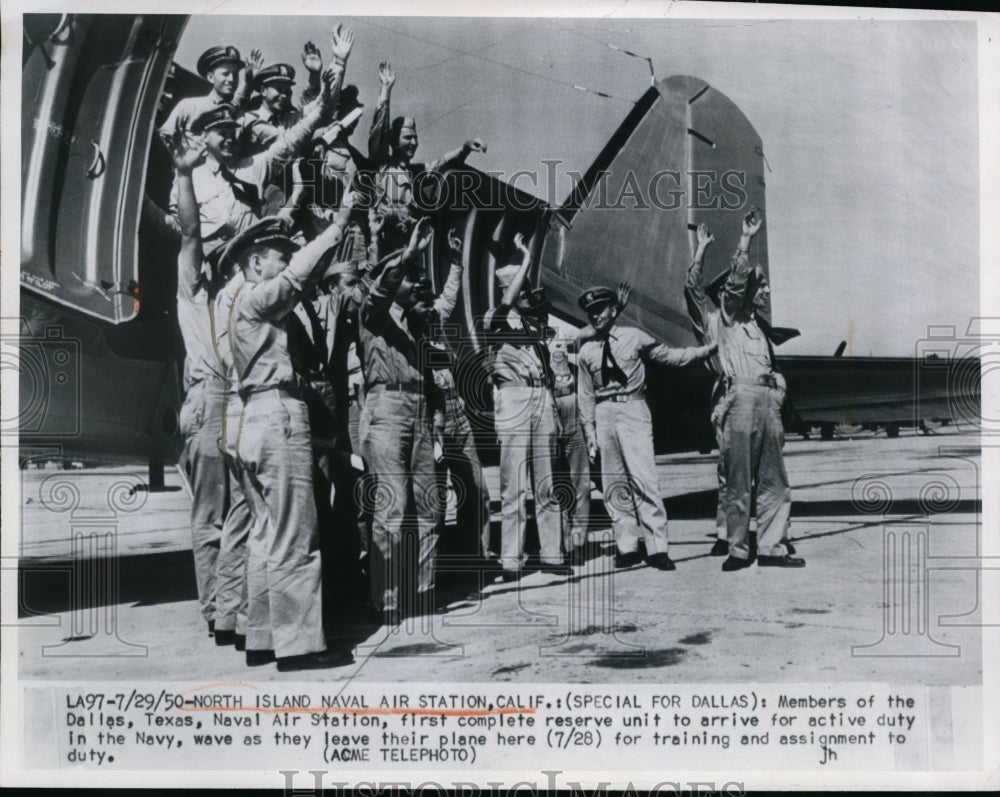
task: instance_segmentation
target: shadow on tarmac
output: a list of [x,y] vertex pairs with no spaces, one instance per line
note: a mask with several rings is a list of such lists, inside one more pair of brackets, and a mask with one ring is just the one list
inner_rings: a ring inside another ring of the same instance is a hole
[[[172,551],[119,556],[116,569],[112,560],[22,559],[19,565],[19,618],[118,604],[148,605],[197,599],[191,551]],[[945,506],[918,499],[887,499],[877,505],[864,505],[848,500],[792,501],[792,517],[869,517],[871,521],[793,538],[797,541],[830,536],[882,525],[887,516],[909,516],[913,518],[952,513],[981,514],[981,500],[966,499],[949,501]],[[525,591],[550,586],[552,581],[532,586],[519,582],[491,591],[487,596],[478,591],[497,574],[474,559],[451,555],[439,559],[438,582],[439,604],[466,599],[474,600],[521,590]],[[351,585],[341,584],[332,609],[327,605],[328,628],[334,628],[344,641],[363,641],[380,627],[380,618],[369,605],[357,580]],[[717,490],[709,489],[666,498],[663,503],[669,518],[680,520],[715,520]],[[610,528],[610,520],[600,498],[591,502],[591,529]],[[707,531],[704,541],[677,541],[673,546],[706,546],[705,552],[676,558],[676,563],[709,557],[708,547],[715,535]],[[613,555],[614,547],[609,530],[604,543],[591,542],[590,558]],[[459,536],[456,526],[449,526],[442,536],[442,553],[446,553]],[[567,584],[606,575],[606,571],[574,574],[567,568]],[[530,516],[526,539],[528,551],[538,542],[533,520]],[[493,537],[499,539],[499,522],[493,522]]]

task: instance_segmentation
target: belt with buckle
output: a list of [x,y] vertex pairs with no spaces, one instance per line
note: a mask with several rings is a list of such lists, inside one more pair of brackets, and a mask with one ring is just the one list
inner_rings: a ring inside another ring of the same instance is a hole
[[297,399],[301,398],[301,388],[295,383],[281,383],[281,384],[249,388],[243,388],[237,391],[241,400],[245,403],[251,398],[255,396],[259,396],[265,393],[276,391],[289,397]]
[[748,385],[768,387],[773,388],[777,388],[777,382],[776,377],[772,374],[766,374],[755,377],[729,377],[727,381],[729,385]]
[[572,395],[576,392],[573,387],[565,387],[563,388],[558,388],[554,390],[554,394],[556,398],[560,398]]
[[645,396],[644,393],[639,392],[635,393],[622,393],[606,395],[597,395],[595,398],[595,403],[600,403],[610,401],[617,403],[644,400]]
[[532,377],[528,377],[524,378],[501,381],[497,385],[498,388],[516,387],[546,387],[546,383],[543,379]]

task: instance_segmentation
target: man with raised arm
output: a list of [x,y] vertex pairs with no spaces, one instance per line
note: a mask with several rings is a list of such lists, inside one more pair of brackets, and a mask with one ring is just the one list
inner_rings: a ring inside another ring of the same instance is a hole
[[[208,156],[204,162],[193,170],[192,177],[199,203],[201,234],[206,256],[211,256],[223,244],[255,222],[262,212],[265,189],[287,160],[296,156],[319,124],[325,112],[336,100],[342,74],[332,70],[327,72],[321,97],[293,127],[280,134],[266,151],[250,157],[240,157],[238,135],[239,124],[233,106],[221,105],[204,113],[191,122],[191,133],[204,136]],[[171,190],[170,211],[176,216],[177,190],[176,184]]]
[[217,343],[243,404],[235,433],[235,454],[245,478],[255,520],[248,544],[247,581],[248,600],[247,665],[256,666],[276,659],[280,672],[338,666],[352,662],[349,650],[327,650],[322,621],[321,566],[313,488],[309,418],[288,350],[286,318],[301,298],[324,253],[340,239],[346,217],[301,249],[288,237],[280,219],[267,218],[245,229],[226,246],[221,263],[223,268],[236,264],[240,270],[220,293],[216,301]]
[[181,462],[191,489],[191,521],[192,549],[200,608],[218,645],[231,641],[236,629],[236,613],[223,610],[227,617],[220,617],[217,573],[221,535],[227,512],[227,469],[218,441],[222,433],[226,384],[224,367],[214,349],[212,303],[222,283],[204,268],[197,202],[191,176],[192,170],[205,155],[204,143],[188,146],[183,132],[178,130],[169,143],[175,168],[179,194],[179,218],[181,242],[178,258],[177,294],[177,317],[186,351],[184,373],[185,398],[179,417],[180,430],[184,438],[184,450]]
[[618,294],[609,287],[593,287],[583,292],[577,301],[588,317],[594,335],[583,340],[578,357],[578,402],[589,453],[593,461],[599,449],[601,456],[604,503],[613,523],[617,547],[616,568],[631,567],[639,562],[638,542],[644,538],[647,564],[663,571],[675,570],[675,565],[669,555],[667,520],[660,495],[654,455],[651,416],[645,400],[645,361],[672,366],[681,366],[708,357],[715,345],[692,348],[670,348],[640,329],[615,324],[621,308]]
[[426,317],[431,307],[423,293],[421,268],[422,254],[432,240],[429,220],[423,219],[414,226],[406,248],[381,273],[359,309],[359,347],[365,384],[365,400],[361,415],[359,433],[363,456],[368,468],[366,493],[372,518],[370,574],[372,603],[387,626],[398,625],[410,609],[401,599],[403,522],[411,502],[417,533],[416,589],[417,613],[431,612],[436,604],[434,589],[434,561],[438,537],[439,497],[436,491],[431,423],[435,411],[427,366]]
[[533,490],[542,569],[565,571],[562,547],[561,509],[556,498],[553,469],[559,429],[552,389],[552,377],[546,340],[547,302],[542,288],[531,290],[524,285],[531,266],[530,250],[519,232],[513,242],[523,258],[520,265],[510,265],[497,270],[496,277],[503,291],[499,304],[486,313],[484,320],[486,338],[494,352],[493,372],[496,428],[500,443],[500,484],[502,512],[500,564],[504,581],[518,580],[525,562],[526,500],[529,482]]
[[[280,63],[272,64],[259,70],[253,80],[253,87],[259,94],[253,105],[240,119],[246,141],[257,151],[264,149],[284,130],[290,129],[297,123],[310,103],[316,101],[322,89],[322,59],[317,48],[310,42],[306,42],[302,56],[302,60],[308,74],[308,86],[301,94],[299,107],[294,106],[292,100],[292,88],[295,84],[296,71],[290,64]],[[331,37],[334,67],[343,73],[354,42],[354,35],[351,29],[338,24],[332,31]],[[290,194],[292,190],[282,185],[283,192]],[[328,111],[328,117],[336,108],[336,102]],[[329,118],[324,118],[320,124],[325,124]]]
[[381,251],[387,253],[401,247],[417,219],[437,204],[442,184],[442,175],[447,169],[461,165],[472,152],[486,153],[486,145],[478,138],[466,141],[461,147],[449,152],[438,160],[425,164],[412,163],[419,143],[414,119],[407,117],[391,118],[390,103],[391,93],[396,77],[389,63],[383,62],[379,65],[380,93],[369,137],[369,158],[372,168],[377,170],[375,177],[376,206],[387,218],[381,233]]
[[[718,313],[718,307],[712,303],[702,285],[702,270],[704,255],[709,245],[715,240],[706,223],[698,226],[696,233],[697,239],[696,249],[685,287],[685,299],[695,335],[699,343],[707,343],[707,326],[713,313]],[[718,410],[726,388],[717,352],[706,361],[706,365],[716,376],[711,398],[711,420],[719,451],[717,462],[718,493],[716,519],[716,539],[711,550],[711,556],[725,556],[729,549],[725,504],[725,473],[722,454],[722,428]]]
[[770,288],[762,268],[749,266],[749,244],[764,222],[753,210],[743,220],[740,241],[722,290],[720,307],[714,308],[705,295],[701,256],[712,238],[707,228],[699,230],[699,248],[688,275],[686,295],[699,320],[694,323],[706,340],[718,343],[718,367],[723,394],[713,409],[713,420],[720,432],[720,455],[724,480],[720,500],[726,519],[729,555],[721,569],[730,572],[750,566],[749,528],[752,489],[757,484],[757,561],[759,566],[804,567],[804,559],[792,557],[785,539],[789,524],[791,494],[782,454],[784,435],[780,412],[785,395],[785,381],[775,369],[773,349],[756,313],[768,310]]
[[[228,104],[239,110],[248,100],[255,74],[263,64],[262,56],[259,50],[253,49],[247,63],[242,60],[239,52],[234,46],[212,46],[199,57],[196,70],[211,86],[209,92],[203,96],[183,98],[177,102],[160,129],[160,135],[168,141],[178,128],[187,132],[192,121],[203,113],[224,104]],[[244,73],[241,81],[240,74],[242,69]]]

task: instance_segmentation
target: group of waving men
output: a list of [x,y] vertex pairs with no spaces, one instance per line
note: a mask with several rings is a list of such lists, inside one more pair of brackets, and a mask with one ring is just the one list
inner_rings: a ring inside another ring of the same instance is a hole
[[450,260],[448,276],[438,293],[427,276],[434,231],[417,195],[420,174],[453,168],[487,147],[476,138],[431,164],[413,163],[418,142],[415,121],[389,113],[395,75],[387,62],[379,66],[380,91],[365,155],[349,142],[363,111],[357,88],[343,82],[355,36],[341,25],[333,30],[330,66],[311,42],[301,57],[309,79],[297,108],[291,101],[296,69],[286,63],[266,66],[257,50],[244,62],[235,46],[211,47],[197,62],[210,92],[176,102],[159,131],[176,170],[167,212],[147,198],[145,219],[178,240],[177,319],[185,347],[184,468],[192,489],[192,539],[200,608],[216,643],[243,650],[248,667],[276,663],[280,671],[338,667],[353,661],[350,648],[326,644],[323,592],[333,580],[361,575],[381,623],[394,628],[405,617],[443,610],[435,591],[435,560],[445,519],[449,478],[456,500],[461,550],[489,563],[504,581],[516,581],[526,569],[527,495],[533,494],[541,568],[565,573],[587,561],[592,464],[600,452],[604,500],[614,526],[617,568],[638,565],[642,540],[648,565],[673,571],[653,455],[644,361],[677,366],[705,359],[718,375],[713,415],[720,446],[720,538],[712,553],[729,553],[722,570],[738,570],[752,563],[748,540],[751,491],[757,489],[759,565],[801,566],[786,539],[790,493],[781,456],[783,384],[756,308],[768,300],[766,278],[748,264],[749,241],[762,222],[752,214],[743,221],[743,238],[717,303],[704,290],[700,261],[713,236],[702,226],[686,292],[692,320],[705,345],[684,349],[666,347],[641,330],[615,323],[629,297],[628,287],[587,289],[578,300],[591,323],[572,340],[552,335],[544,289],[530,287],[531,251],[520,233],[507,246],[521,261],[495,270],[502,299],[481,321],[487,348],[500,459],[501,523],[499,546],[491,540],[489,496],[456,373],[456,355],[445,326],[461,290],[463,242],[451,230],[436,249]]

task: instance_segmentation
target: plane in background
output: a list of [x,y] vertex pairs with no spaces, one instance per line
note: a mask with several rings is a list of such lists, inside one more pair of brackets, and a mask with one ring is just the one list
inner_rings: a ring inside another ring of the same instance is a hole
[[[151,485],[161,483],[164,462],[177,461],[182,445],[178,429],[183,351],[175,315],[176,249],[140,220],[145,192],[165,206],[172,174],[167,154],[154,140],[155,127],[179,98],[208,91],[201,79],[171,62],[187,16],[34,14],[24,16],[21,136],[22,158],[20,337],[4,341],[6,362],[13,356],[20,371],[20,413],[3,430],[20,436],[21,458],[149,461]],[[630,282],[634,289],[623,319],[673,346],[696,343],[684,305],[683,286],[698,223],[707,222],[717,237],[705,269],[709,281],[724,275],[739,232],[739,221],[750,205],[766,211],[763,144],[752,125],[730,99],[696,78],[675,75],[648,88],[560,208],[469,167],[450,173],[444,188],[454,201],[436,214],[435,228],[464,230],[465,284],[455,322],[460,379],[474,423],[490,438],[490,394],[478,321],[497,297],[493,272],[515,258],[513,236],[520,231],[529,240],[536,266],[532,279],[550,295],[554,316],[572,327],[585,323],[575,299],[587,285]],[[979,418],[979,358],[958,356],[944,344],[924,358],[868,358],[834,357],[777,357],[789,384],[788,429],[806,434],[817,426],[829,438],[838,423],[864,424],[895,437],[901,426]],[[709,450],[715,445],[707,413],[712,377],[705,368],[665,369],[649,368],[649,388],[657,450]],[[622,200],[633,182],[648,205],[648,188],[656,178],[657,208]],[[754,240],[751,257],[768,270],[766,227]],[[444,251],[434,251],[428,266],[439,286],[448,265]],[[778,341],[799,333],[777,328]]]

